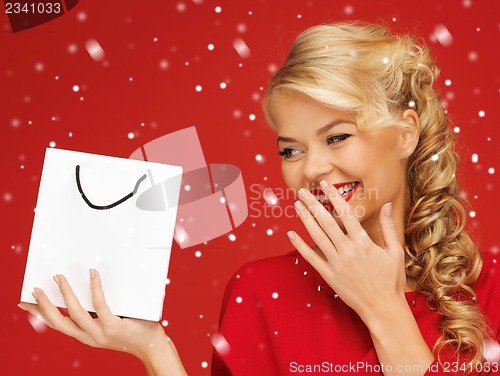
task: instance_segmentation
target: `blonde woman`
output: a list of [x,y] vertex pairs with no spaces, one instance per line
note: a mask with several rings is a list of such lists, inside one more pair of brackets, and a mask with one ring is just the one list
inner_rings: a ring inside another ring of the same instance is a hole
[[[220,329],[212,363],[213,375],[271,375],[320,372],[389,375],[460,374],[495,374],[500,366],[490,356],[497,347],[500,334],[500,277],[493,259],[480,253],[464,230],[465,216],[455,175],[458,161],[454,148],[455,138],[433,86],[439,73],[427,47],[411,36],[396,36],[380,25],[345,23],[317,26],[305,31],[296,40],[284,65],[271,80],[263,106],[268,122],[276,132],[284,179],[288,187],[297,194],[296,211],[315,243],[311,248],[293,230],[288,233],[296,252],[244,265],[230,281],[223,302]],[[34,293],[38,305],[20,304],[22,308],[42,317],[52,327],[89,345],[126,351],[140,358],[151,375],[184,374],[184,369],[174,346],[159,324],[113,316],[106,305],[97,271],[91,270],[91,289],[98,318],[94,319],[82,309],[63,275],[55,276],[71,317],[63,316],[39,288]]]

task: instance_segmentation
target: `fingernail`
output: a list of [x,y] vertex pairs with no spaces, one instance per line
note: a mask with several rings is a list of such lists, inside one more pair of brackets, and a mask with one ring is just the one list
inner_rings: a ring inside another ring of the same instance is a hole
[[296,237],[296,235],[294,231],[288,231],[287,234],[290,240],[294,240]]
[[23,306],[22,307],[20,303],[17,305],[20,309],[25,310],[26,310]]
[[387,217],[391,217],[392,213],[392,203],[390,202],[384,205],[384,213]]
[[61,283],[59,276],[58,275],[54,275],[53,278],[55,282],[59,287]]
[[300,212],[302,212],[304,208],[304,204],[300,201],[296,201],[294,205],[296,210]]
[[34,300],[37,300],[38,302],[39,296],[35,289],[34,288],[31,292],[32,296],[36,299]]
[[320,183],[321,188],[323,188],[323,190],[328,191],[332,188],[331,187],[325,180],[322,180]]
[[96,274],[96,270],[95,269],[91,269],[89,270],[90,276],[91,279],[95,278]]
[[306,189],[302,188],[301,188],[298,193],[299,193],[299,197],[303,199],[306,199],[308,196],[308,191]]

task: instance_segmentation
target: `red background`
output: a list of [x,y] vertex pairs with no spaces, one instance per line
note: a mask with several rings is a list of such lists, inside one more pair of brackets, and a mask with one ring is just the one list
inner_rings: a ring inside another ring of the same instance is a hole
[[[220,304],[225,284],[233,272],[246,261],[291,251],[285,232],[292,228],[305,233],[297,219],[287,219],[279,212],[263,214],[265,203],[250,187],[283,188],[274,136],[265,124],[260,107],[263,90],[274,68],[282,62],[293,38],[301,31],[314,24],[349,19],[386,22],[399,30],[408,30],[423,36],[435,53],[443,72],[438,85],[457,126],[463,163],[458,177],[465,182],[464,190],[476,214],[469,224],[482,250],[498,252],[499,162],[499,82],[498,35],[500,28],[498,6],[495,1],[459,0],[454,1],[440,0],[402,1],[318,0],[304,1],[274,0],[82,1],[67,14],[43,25],[13,34],[3,8],[0,17],[0,113],[2,180],[0,188],[1,235],[0,242],[1,261],[0,288],[2,301],[1,326],[2,345],[0,369],[2,374],[81,375],[146,374],[139,361],[125,354],[89,348],[54,331],[36,332],[28,322],[26,313],[16,307],[20,294],[45,148],[53,141],[59,148],[124,157],[143,144],[160,136],[196,124],[207,162],[234,164],[241,168],[250,204],[262,211],[260,216],[254,209],[243,225],[231,232],[237,237],[234,242],[229,240],[227,234],[204,245],[181,250],[174,244],[163,318],[168,321],[167,332],[175,342],[190,375],[208,375],[210,366],[203,368],[202,362],[210,362],[212,348],[208,337],[216,331]],[[435,25],[445,25],[453,37],[453,45],[445,47],[431,38]],[[106,53],[103,62],[94,62],[85,49],[85,41],[97,39]],[[250,48],[251,57],[241,58],[232,46],[234,38],[242,38]],[[473,153],[479,155],[477,164],[470,161]],[[255,161],[256,154],[262,155],[262,162]],[[284,208],[290,202],[281,202],[279,207]]]

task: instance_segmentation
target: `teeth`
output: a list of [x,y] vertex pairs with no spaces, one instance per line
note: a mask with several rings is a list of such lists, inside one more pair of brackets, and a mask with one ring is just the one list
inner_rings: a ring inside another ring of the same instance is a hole
[[[338,192],[344,197],[356,186],[356,182],[352,182],[352,183],[347,184],[342,187],[338,188]],[[328,203],[329,203],[329,201],[328,197],[324,194],[317,194],[315,196],[318,201],[323,204]]]
[[354,187],[357,184],[354,182],[347,184],[342,187],[339,188],[338,191],[342,196],[346,196]]

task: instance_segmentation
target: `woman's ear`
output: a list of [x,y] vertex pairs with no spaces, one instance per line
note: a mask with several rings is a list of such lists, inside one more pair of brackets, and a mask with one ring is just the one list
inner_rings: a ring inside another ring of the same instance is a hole
[[420,126],[418,114],[412,109],[408,109],[403,112],[402,116],[402,120],[407,124],[407,127],[401,128],[400,149],[401,155],[400,153],[401,158],[407,158],[412,155],[418,143],[420,131]]

